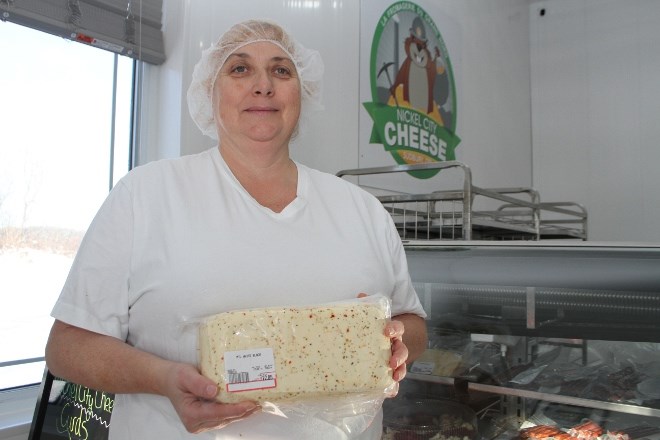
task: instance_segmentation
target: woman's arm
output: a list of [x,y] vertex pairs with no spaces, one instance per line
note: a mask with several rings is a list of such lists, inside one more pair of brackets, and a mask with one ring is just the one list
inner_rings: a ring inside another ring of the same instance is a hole
[[163,394],[164,383],[173,363],[134,348],[116,338],[96,333],[55,320],[46,347],[46,359],[48,368],[54,375],[91,388],[113,393],[142,393]]
[[214,399],[218,391],[215,383],[201,375],[193,365],[169,361],[135,348],[118,339],[66,324],[56,319],[53,325],[46,348],[46,364],[53,375],[84,386],[112,393],[146,393],[162,395],[170,400],[187,430],[194,433],[222,427],[229,423],[246,417],[257,410],[258,406],[251,402],[243,402],[231,405],[218,403]]

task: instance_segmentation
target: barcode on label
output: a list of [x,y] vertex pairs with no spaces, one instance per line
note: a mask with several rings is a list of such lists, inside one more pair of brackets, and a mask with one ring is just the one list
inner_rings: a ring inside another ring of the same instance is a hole
[[225,360],[226,384],[226,388],[228,392],[238,392],[261,389],[272,388],[277,386],[276,372],[274,368],[275,362],[272,348],[255,348],[243,350],[225,352],[224,356]]
[[247,372],[231,372],[229,373],[228,374],[228,383],[232,384],[249,382],[249,373]]

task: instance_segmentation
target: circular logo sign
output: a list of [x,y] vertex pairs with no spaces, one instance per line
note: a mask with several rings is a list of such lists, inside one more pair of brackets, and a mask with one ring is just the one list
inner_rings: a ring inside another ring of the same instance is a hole
[[[453,73],[447,49],[436,25],[422,8],[412,2],[402,1],[391,5],[380,18],[372,43],[370,61],[370,78],[372,102],[362,103],[374,122],[369,143],[382,144],[398,164],[415,164],[451,160],[455,159],[455,148],[461,140],[455,135],[456,119],[456,97]],[[440,170],[428,170],[409,173],[418,178],[430,178]]]

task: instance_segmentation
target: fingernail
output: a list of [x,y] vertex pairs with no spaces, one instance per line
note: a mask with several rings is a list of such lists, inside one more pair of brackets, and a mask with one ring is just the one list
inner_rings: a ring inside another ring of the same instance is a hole
[[211,397],[215,397],[215,396],[217,393],[217,387],[212,385],[208,385],[206,388],[206,394]]

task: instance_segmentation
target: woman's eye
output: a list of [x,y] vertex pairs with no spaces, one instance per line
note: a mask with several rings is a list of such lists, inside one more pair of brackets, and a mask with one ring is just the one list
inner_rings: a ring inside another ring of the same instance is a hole
[[279,76],[290,76],[291,72],[290,69],[289,69],[285,67],[278,67],[276,68],[275,69],[275,73]]
[[247,67],[243,65],[238,65],[234,67],[233,67],[231,71],[235,73],[244,73],[247,71]]

